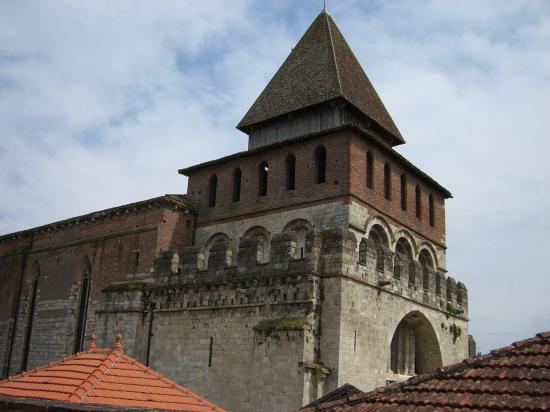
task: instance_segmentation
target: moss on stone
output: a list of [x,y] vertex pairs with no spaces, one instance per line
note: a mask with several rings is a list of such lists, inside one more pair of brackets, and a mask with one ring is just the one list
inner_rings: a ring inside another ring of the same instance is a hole
[[454,306],[452,303],[448,302],[447,305],[447,314],[446,316],[448,320],[449,316],[453,316],[457,317],[463,314],[464,312],[464,310],[459,309],[455,307]]
[[290,330],[296,330],[303,329],[308,323],[307,316],[303,315],[302,316],[292,317],[283,317],[271,319],[266,319],[259,322],[253,329],[259,332],[268,332]]
[[304,362],[303,366],[306,368],[311,369],[315,369],[320,371],[324,373],[325,374],[329,374],[332,372],[330,368],[323,363],[321,362]]
[[141,291],[147,289],[150,284],[145,282],[135,281],[128,282],[118,282],[112,283],[102,290],[105,292],[121,292],[125,291],[129,292],[134,291]]

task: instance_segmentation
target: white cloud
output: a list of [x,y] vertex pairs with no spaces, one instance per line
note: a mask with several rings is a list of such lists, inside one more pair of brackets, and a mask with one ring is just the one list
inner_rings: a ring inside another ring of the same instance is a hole
[[[204,2],[162,1],[2,2],[0,11],[0,232],[4,233],[168,192],[185,192],[185,182],[176,169],[246,148],[245,136],[233,128],[318,12],[319,2],[211,1]],[[483,352],[548,328],[550,303],[545,294],[550,284],[545,268],[545,245],[550,243],[549,143],[550,119],[548,112],[550,89],[550,8],[547,2],[499,1],[449,3],[443,2],[329,1],[329,10],[366,70],[408,143],[398,149],[456,195],[447,203],[448,265],[451,274],[469,286],[472,330]]]

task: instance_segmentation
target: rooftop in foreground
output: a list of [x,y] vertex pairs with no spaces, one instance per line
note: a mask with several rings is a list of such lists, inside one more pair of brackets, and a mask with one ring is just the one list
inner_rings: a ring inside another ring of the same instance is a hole
[[49,411],[48,403],[43,401],[54,401],[56,410],[79,410],[88,408],[94,410],[161,410],[199,412],[223,412],[225,411],[200,396],[159,374],[127,355],[123,352],[119,333],[115,347],[106,349],[95,347],[95,336],[91,341],[89,347],[84,351],[12,377],[0,381],[0,410],[5,410],[6,405],[38,405]]
[[503,411],[541,411],[550,410],[550,332],[544,332],[533,337],[490,352],[489,354],[468,359],[460,363],[439,369],[432,373],[416,376],[404,382],[391,384],[371,392],[352,395],[346,393],[338,399],[332,399],[323,403],[313,403],[300,410],[304,412],[401,411],[431,411],[435,410],[452,411],[494,410]]

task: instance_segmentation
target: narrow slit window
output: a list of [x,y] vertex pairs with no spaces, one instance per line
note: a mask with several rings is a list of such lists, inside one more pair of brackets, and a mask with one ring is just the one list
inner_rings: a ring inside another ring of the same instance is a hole
[[39,275],[35,275],[33,281],[31,288],[31,296],[30,300],[28,316],[26,332],[23,350],[22,369],[23,371],[27,370],[28,362],[28,357],[30,349],[32,331],[34,315],[36,304],[38,285],[38,281]]
[[209,207],[214,207],[216,203],[217,187],[217,177],[218,176],[214,175],[210,178],[209,187],[209,204],[208,202]]
[[374,173],[373,163],[374,161],[372,153],[369,151],[367,152],[366,163],[366,183],[368,188],[371,189],[373,188],[373,182],[374,178],[373,171]]
[[74,349],[74,353],[82,351],[83,347],[87,314],[89,296],[90,292],[90,269],[88,268],[82,276],[79,300],[79,305],[77,315],[77,321],[76,328]]
[[135,260],[134,262],[135,266],[139,266],[140,258],[140,251],[135,251]]
[[384,167],[384,195],[387,200],[391,200],[391,169],[389,165],[390,164],[385,164]]
[[415,194],[416,212],[416,216],[417,218],[421,218],[422,214],[421,202],[421,190],[419,186],[420,185],[416,185],[415,190]]
[[295,188],[295,170],[296,160],[294,155],[290,154],[286,159],[286,190],[294,190]]
[[212,365],[212,361],[213,345],[213,337],[210,337],[209,351],[208,366],[209,367],[213,366]]
[[268,163],[264,161],[264,162],[261,163],[259,170],[259,196],[265,196],[267,195],[268,185],[268,178],[269,170]]
[[315,156],[316,178],[316,183],[326,183],[326,149],[321,146],[316,151]]
[[401,209],[404,211],[408,210],[407,209],[407,181],[406,177],[403,173],[401,176],[400,183],[401,205]]
[[233,202],[238,202],[240,201],[241,189],[241,171],[240,169],[236,169],[233,174],[233,191],[232,198]]
[[429,205],[428,203],[429,211],[429,223],[432,228],[435,224],[434,207],[433,195],[431,193],[429,196]]

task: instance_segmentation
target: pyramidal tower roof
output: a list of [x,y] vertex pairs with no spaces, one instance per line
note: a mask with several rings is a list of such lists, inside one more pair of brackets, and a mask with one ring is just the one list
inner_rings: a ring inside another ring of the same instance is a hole
[[246,132],[256,125],[276,117],[336,99],[343,99],[391,135],[393,145],[405,143],[403,138],[370,81],[338,28],[328,13],[324,9],[310,26],[287,58],[237,126],[239,130]]

